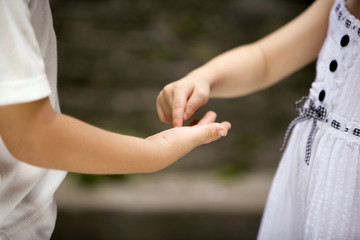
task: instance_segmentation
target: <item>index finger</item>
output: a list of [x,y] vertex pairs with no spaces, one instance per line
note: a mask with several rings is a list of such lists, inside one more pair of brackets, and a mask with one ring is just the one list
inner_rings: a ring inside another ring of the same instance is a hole
[[183,124],[185,107],[186,105],[187,97],[185,91],[183,90],[176,89],[174,92],[173,104],[172,109],[172,118],[173,126],[176,127],[181,127]]

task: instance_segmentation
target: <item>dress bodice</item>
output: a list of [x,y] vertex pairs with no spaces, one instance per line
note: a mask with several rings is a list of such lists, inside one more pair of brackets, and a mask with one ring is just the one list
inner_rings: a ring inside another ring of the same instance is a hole
[[317,63],[317,74],[310,90],[310,98],[314,100],[317,105],[321,105],[325,107],[329,113],[333,114],[350,122],[360,122],[360,31],[360,21],[347,10],[344,0],[337,0],[330,12],[328,33],[325,41],[319,55]]

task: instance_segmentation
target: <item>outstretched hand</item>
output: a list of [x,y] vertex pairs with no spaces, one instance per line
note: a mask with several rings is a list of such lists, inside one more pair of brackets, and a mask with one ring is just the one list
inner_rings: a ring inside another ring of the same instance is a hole
[[228,131],[231,127],[230,123],[226,121],[219,123],[215,122],[216,116],[216,112],[208,111],[204,116],[197,124],[193,126],[181,127],[172,128],[149,137],[146,139],[154,142],[157,146],[159,144],[165,149],[164,153],[166,154],[165,159],[172,159],[168,162],[173,162],[180,158],[193,149],[197,146],[215,141],[222,137],[227,135]]
[[210,86],[208,82],[201,80],[202,76],[193,74],[186,77],[175,82],[171,83],[164,87],[157,97],[157,109],[159,117],[162,122],[168,123],[172,123],[174,127],[181,127],[184,121],[190,118],[195,112],[198,108],[206,104],[208,101],[210,93]]

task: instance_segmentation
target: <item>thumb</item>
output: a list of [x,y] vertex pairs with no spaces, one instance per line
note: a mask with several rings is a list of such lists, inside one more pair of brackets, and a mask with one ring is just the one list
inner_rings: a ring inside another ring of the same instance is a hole
[[208,102],[209,98],[209,91],[211,90],[204,90],[194,89],[194,91],[188,100],[186,104],[186,106],[184,114],[184,120],[186,120],[190,118],[195,112],[198,108],[203,106]]
[[209,143],[218,140],[218,139],[227,135],[228,131],[231,127],[231,123],[224,121],[226,122],[218,123],[211,123],[206,125],[196,126],[193,127],[196,132],[196,134],[194,134],[195,140],[199,145]]

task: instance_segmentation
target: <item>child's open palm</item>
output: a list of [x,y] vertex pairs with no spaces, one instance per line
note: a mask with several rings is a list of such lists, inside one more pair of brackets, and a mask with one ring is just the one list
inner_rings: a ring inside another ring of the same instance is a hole
[[209,111],[204,116],[197,124],[193,126],[181,127],[172,128],[154,135],[147,138],[147,140],[153,141],[155,144],[159,144],[163,146],[163,153],[166,154],[165,159],[174,159],[174,161],[187,153],[197,146],[215,141],[221,137],[226,135],[231,126],[230,122],[223,122],[219,123],[215,122],[216,116],[215,112]]

